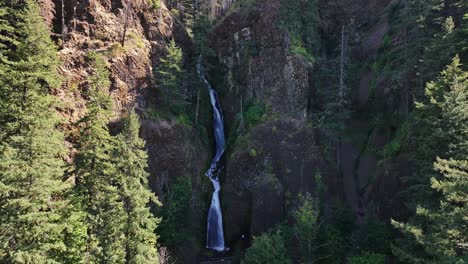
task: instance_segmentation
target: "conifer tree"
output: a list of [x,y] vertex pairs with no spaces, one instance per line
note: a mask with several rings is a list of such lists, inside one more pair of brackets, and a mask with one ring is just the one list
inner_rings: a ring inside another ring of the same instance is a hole
[[[455,57],[452,63],[445,69],[437,80],[428,84],[426,88],[426,92],[429,102],[425,104],[419,104],[417,117],[424,120],[416,119],[419,125],[425,124],[425,126],[412,129],[416,131],[429,130],[433,135],[429,139],[422,137],[415,138],[422,147],[416,152],[418,159],[414,159],[417,171],[410,179],[409,183],[413,186],[418,185],[426,189],[430,187],[434,191],[425,190],[424,195],[420,194],[411,196],[419,203],[416,209],[416,215],[407,223],[393,222],[407,237],[392,247],[394,252],[402,261],[413,263],[426,263],[430,262],[445,263],[455,263],[459,260],[467,259],[468,248],[466,239],[468,235],[466,222],[468,193],[468,149],[467,145],[468,131],[468,72],[462,70],[459,58]],[[429,154],[422,155],[422,150],[426,150]],[[430,163],[435,160],[433,167]],[[426,181],[425,186],[422,181]]]
[[146,170],[147,166],[148,155],[144,149],[146,143],[139,136],[139,132],[140,126],[138,116],[132,109],[124,122],[123,132],[118,135],[119,146],[117,163],[119,167],[120,180],[121,182],[120,191],[124,204],[124,208],[127,215],[125,226],[125,237],[126,263],[158,263],[158,253],[156,247],[156,242],[157,238],[155,230],[159,221],[150,211],[149,205],[160,204],[157,198],[148,187],[148,178],[149,174]]
[[79,144],[79,155],[77,163],[77,180],[78,194],[81,199],[82,205],[87,215],[86,220],[87,226],[86,262],[99,263],[125,263],[125,224],[127,217],[124,208],[124,203],[120,196],[118,187],[120,181],[115,162],[116,146],[117,142],[109,133],[107,125],[112,112],[112,102],[107,90],[110,85],[109,72],[102,57],[94,52],[88,55],[93,67],[93,74],[90,80],[90,101],[88,105],[89,114],[81,121],[87,124],[82,133]]
[[177,113],[181,112],[183,106],[185,102],[185,94],[182,85],[183,70],[182,67],[182,51],[179,47],[178,48],[173,38],[166,47],[166,56],[160,60],[160,66],[157,72],[160,79],[160,83],[162,94],[163,100],[168,104],[172,111]]
[[[55,128],[59,120],[53,108],[56,102],[48,93],[49,88],[58,86],[59,80],[56,74],[57,60],[55,47],[52,43],[36,2],[32,1],[20,1],[12,7],[7,7],[4,3],[0,3],[0,29],[2,33],[0,40],[0,87],[1,91],[0,132],[0,263],[63,263],[69,259],[76,259],[78,254],[72,250],[78,248],[83,234],[73,208],[65,195],[70,185],[63,182],[65,166],[63,158],[66,153],[64,145],[64,135]],[[73,244],[67,243],[74,240]]]

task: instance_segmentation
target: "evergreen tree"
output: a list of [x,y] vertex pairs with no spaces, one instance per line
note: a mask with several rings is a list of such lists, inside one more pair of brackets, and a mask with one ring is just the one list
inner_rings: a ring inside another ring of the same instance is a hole
[[77,162],[77,184],[78,196],[87,215],[86,220],[87,226],[86,262],[103,263],[125,263],[125,226],[127,216],[125,212],[124,203],[120,195],[118,185],[121,184],[115,160],[117,142],[109,133],[107,125],[112,112],[112,102],[107,90],[110,85],[109,72],[102,57],[94,52],[88,56],[93,67],[93,74],[90,80],[90,101],[87,106],[89,113],[82,121],[86,125],[82,132],[79,144],[79,154]]
[[[425,127],[417,127],[412,130],[429,130],[435,135],[431,138],[436,140],[416,138],[422,146],[420,149],[428,149],[430,153],[414,160],[419,170],[411,179],[417,178],[409,183],[433,189],[432,195],[425,195],[413,196],[419,204],[416,211],[416,215],[407,223],[393,222],[407,237],[392,247],[395,254],[403,261],[415,263],[426,263],[430,262],[445,263],[453,263],[457,260],[466,260],[468,251],[466,238],[468,237],[466,220],[468,193],[468,149],[467,145],[468,129],[468,72],[462,70],[459,58],[457,56],[436,81],[429,83],[426,88],[426,92],[429,102],[425,104],[419,104],[419,117],[426,117],[424,123],[417,119]],[[430,165],[438,155],[437,159],[433,166]],[[432,184],[428,185],[430,177]],[[425,185],[420,180],[426,180]]]
[[160,84],[161,88],[162,96],[164,100],[168,105],[172,111],[178,114],[183,111],[183,106],[185,103],[185,95],[184,90],[182,84],[183,73],[182,64],[182,50],[178,47],[173,39],[166,45],[166,51],[167,53],[165,57],[161,58],[159,70],[158,69],[157,73],[160,78]]
[[48,31],[40,15],[37,3],[32,1],[17,1],[16,5],[6,6],[5,2],[0,3],[0,30],[2,34],[0,41],[0,87],[1,91],[0,132],[0,263],[62,263],[67,260],[79,258],[79,253],[73,250],[78,248],[83,234],[75,211],[65,196],[66,192],[71,186],[63,181],[65,166],[63,159],[66,153],[63,134],[55,128],[59,121],[53,107],[57,102],[48,93],[49,89],[58,85],[59,79],[56,74],[57,60],[55,47],[49,38]]
[[120,190],[124,203],[124,208],[127,215],[125,226],[125,237],[126,263],[158,263],[158,253],[156,247],[157,236],[154,232],[159,221],[150,211],[148,204],[160,204],[156,197],[147,186],[149,173],[146,171],[148,156],[144,149],[145,143],[139,136],[139,132],[140,126],[137,114],[132,110],[124,123],[124,128],[122,133],[118,135],[119,145],[118,158],[117,162],[119,169],[121,185]]
[[191,177],[179,177],[175,183],[171,184],[170,189],[164,196],[164,205],[161,211],[162,221],[158,229],[158,233],[161,237],[161,242],[166,246],[171,247],[175,246],[190,237],[190,233],[187,232],[187,226],[191,208],[190,209],[190,204],[192,196],[192,192]]

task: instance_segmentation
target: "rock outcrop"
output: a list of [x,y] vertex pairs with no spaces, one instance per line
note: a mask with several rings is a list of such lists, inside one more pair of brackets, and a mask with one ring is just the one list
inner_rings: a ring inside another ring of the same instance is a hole
[[210,38],[222,68],[218,74],[224,75],[223,92],[223,107],[229,123],[240,110],[240,100],[247,102],[257,101],[265,105],[273,114],[285,115],[304,120],[307,106],[307,97],[309,86],[309,73],[311,69],[311,65],[298,56],[289,53],[289,40],[284,31],[280,29],[280,15],[281,1],[277,0],[269,1],[262,0],[253,5],[242,7],[236,10],[230,15],[224,18],[212,32]]

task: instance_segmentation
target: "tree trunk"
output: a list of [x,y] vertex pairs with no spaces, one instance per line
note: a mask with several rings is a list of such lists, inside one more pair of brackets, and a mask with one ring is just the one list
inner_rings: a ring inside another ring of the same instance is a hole
[[61,3],[61,18],[62,36],[62,41],[64,44],[65,40],[66,32],[65,16],[65,6],[64,1],[66,0],[62,0]]
[[195,120],[195,124],[198,124],[199,107],[200,101],[200,87],[198,87],[197,96],[196,112]]
[[240,107],[240,124],[239,128],[241,132],[242,131],[246,128],[245,127],[243,115],[243,97],[241,94]]
[[[342,124],[343,126],[344,118],[343,119],[344,111],[344,59],[344,26],[342,26],[341,35],[341,45],[340,66],[340,74],[339,89],[338,93],[339,107],[339,114],[338,112],[339,117],[338,121],[341,127]],[[337,155],[337,166],[339,171],[341,171],[341,144],[342,139],[341,138],[341,133],[338,138]]]
[[121,46],[124,47],[126,38],[126,34],[128,26],[129,16],[131,8],[131,0],[129,2],[128,0],[124,9],[124,17],[125,15],[124,22],[123,33],[121,42]]

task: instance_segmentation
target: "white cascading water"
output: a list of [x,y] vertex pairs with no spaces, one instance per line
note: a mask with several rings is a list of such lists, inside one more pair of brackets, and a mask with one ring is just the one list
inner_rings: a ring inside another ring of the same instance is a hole
[[211,86],[207,80],[201,64],[201,57],[197,65],[197,70],[199,77],[203,80],[209,91],[211,103],[213,110],[213,127],[215,139],[216,152],[211,162],[210,169],[206,172],[206,176],[211,180],[214,188],[211,204],[208,215],[207,224],[207,240],[206,247],[213,250],[220,251],[225,251],[222,215],[219,194],[220,189],[219,175],[222,168],[219,164],[219,162],[225,150],[225,140],[223,118],[219,101],[216,91]]

